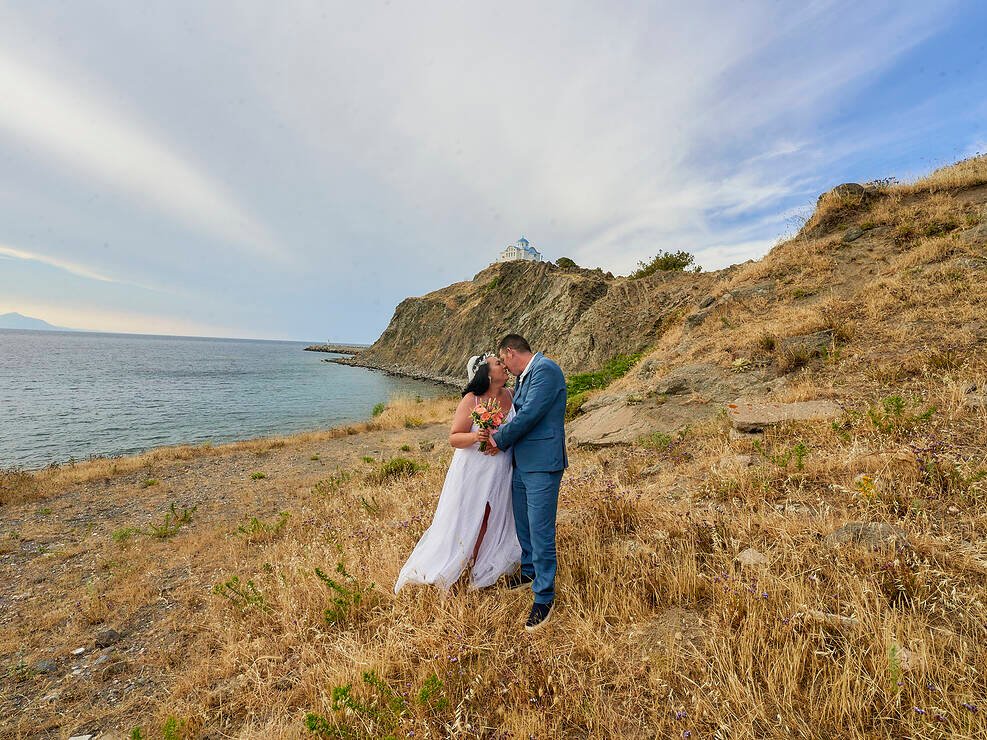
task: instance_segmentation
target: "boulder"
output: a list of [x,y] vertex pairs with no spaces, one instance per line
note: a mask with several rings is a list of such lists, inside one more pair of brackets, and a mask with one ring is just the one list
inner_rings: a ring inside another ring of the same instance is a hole
[[805,352],[816,355],[828,350],[834,340],[834,333],[832,329],[828,329],[809,334],[787,337],[780,340],[778,348],[781,353]]
[[747,548],[737,555],[735,559],[740,565],[747,567],[754,567],[766,565],[770,562],[769,558],[754,548]]
[[823,540],[827,545],[836,546],[847,544],[867,547],[873,550],[883,549],[892,545],[907,545],[907,534],[900,528],[886,523],[876,522],[849,522],[827,535]]
[[710,309],[705,309],[693,313],[686,317],[685,322],[685,326],[688,328],[693,328],[697,327],[703,323],[710,313]]
[[820,196],[819,200],[830,194],[841,199],[851,199],[849,198],[861,199],[868,194],[865,187],[857,183],[843,183]]
[[962,244],[971,246],[987,244],[987,222],[986,222],[958,232],[958,236],[959,240]]
[[107,629],[98,634],[95,639],[95,644],[97,648],[106,648],[118,642],[121,638],[121,634],[114,629]]
[[842,238],[842,242],[846,244],[854,242],[861,237],[865,233],[863,229],[857,226],[853,226],[845,232]]
[[821,421],[839,418],[843,412],[842,408],[834,402],[826,400],[807,401],[788,403],[781,403],[762,400],[738,400],[727,405],[727,412],[734,429],[743,432],[756,432],[775,425],[787,422]]
[[708,296],[702,300],[699,304],[699,309],[704,309],[708,308],[713,305],[716,299],[712,296]]
[[57,672],[58,667],[54,660],[47,659],[43,659],[36,662],[33,666],[33,670],[38,673],[45,674],[51,674]]

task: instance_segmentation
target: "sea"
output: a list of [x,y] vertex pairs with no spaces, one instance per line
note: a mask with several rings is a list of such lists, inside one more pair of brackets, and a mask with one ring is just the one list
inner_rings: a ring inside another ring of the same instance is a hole
[[317,430],[370,418],[375,405],[397,396],[431,397],[450,393],[448,388],[421,381],[391,376],[381,372],[322,361],[334,355],[303,350],[309,343],[302,342],[0,329],[0,468],[32,469],[95,457],[129,455],[164,445],[215,443]]

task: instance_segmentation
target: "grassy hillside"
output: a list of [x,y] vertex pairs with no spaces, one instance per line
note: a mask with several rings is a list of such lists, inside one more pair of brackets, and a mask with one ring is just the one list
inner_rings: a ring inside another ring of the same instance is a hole
[[[496,589],[476,593],[458,588],[445,600],[426,588],[391,595],[397,573],[430,519],[451,452],[444,441],[453,402],[399,403],[363,429],[210,449],[192,449],[3,478],[0,571],[1,735],[54,736],[90,731],[149,737],[474,737],[971,738],[987,736],[987,459],[987,369],[985,318],[987,163],[980,159],[913,184],[826,196],[799,236],[710,286],[711,304],[691,308],[631,370],[602,390],[592,377],[577,425],[619,407],[633,412],[641,433],[627,445],[573,449],[559,504],[559,611],[552,627],[532,637],[521,630],[530,596]],[[734,434],[719,397],[739,385],[781,401],[833,398],[846,409],[835,421],[779,425],[758,436]],[[684,429],[662,426],[666,409],[695,411]],[[96,638],[110,627],[121,634],[111,646],[97,648]],[[824,344],[786,341],[826,331]]]

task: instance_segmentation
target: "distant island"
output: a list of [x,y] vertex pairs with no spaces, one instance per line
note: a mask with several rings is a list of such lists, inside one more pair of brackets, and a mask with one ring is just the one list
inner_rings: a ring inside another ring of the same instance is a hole
[[4,314],[0,314],[0,329],[14,329],[31,330],[54,331],[74,331],[70,329],[53,325],[41,319],[30,317],[14,312]]

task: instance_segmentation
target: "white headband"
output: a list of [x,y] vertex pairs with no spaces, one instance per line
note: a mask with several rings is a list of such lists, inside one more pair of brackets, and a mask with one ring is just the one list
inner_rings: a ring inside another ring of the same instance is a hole
[[489,356],[485,354],[473,356],[468,360],[466,368],[468,382],[472,381],[480,366]]

